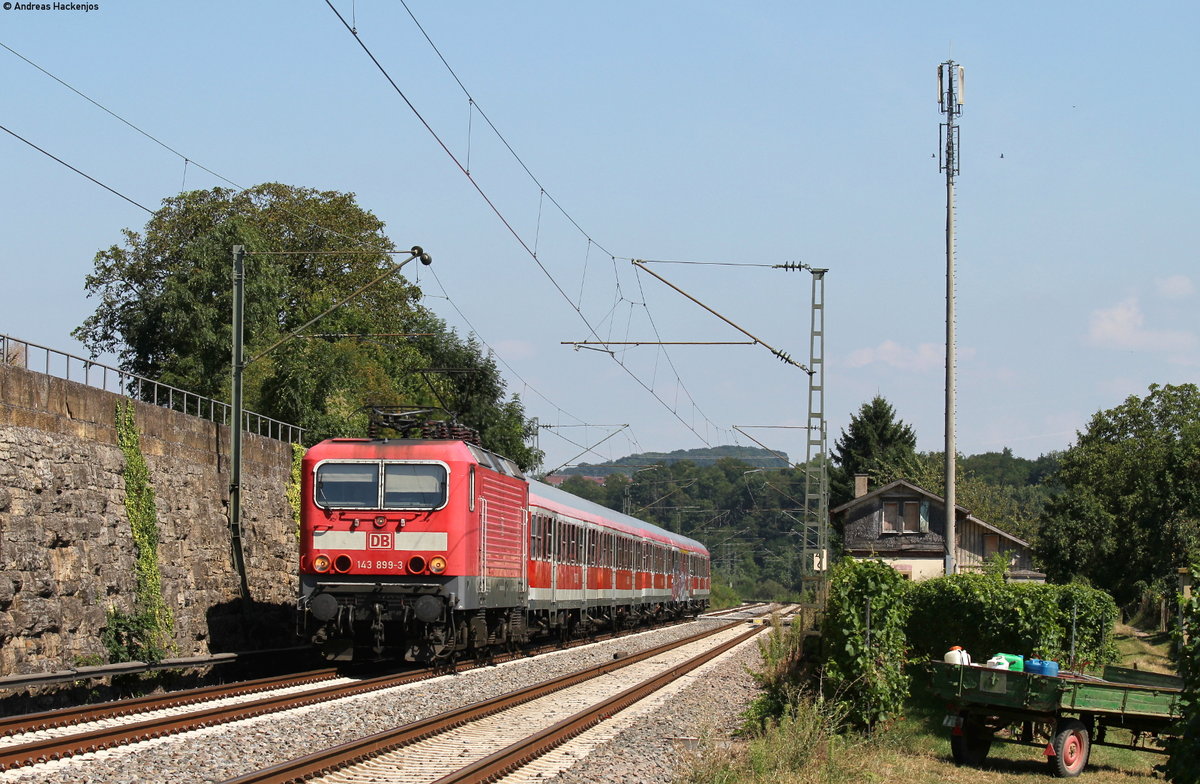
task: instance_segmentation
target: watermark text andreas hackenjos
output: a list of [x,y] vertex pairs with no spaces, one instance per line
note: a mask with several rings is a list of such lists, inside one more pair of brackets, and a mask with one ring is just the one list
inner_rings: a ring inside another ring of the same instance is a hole
[[97,3],[59,2],[46,3],[28,2],[3,2],[2,6],[4,11],[66,11],[83,12],[98,11],[101,6]]

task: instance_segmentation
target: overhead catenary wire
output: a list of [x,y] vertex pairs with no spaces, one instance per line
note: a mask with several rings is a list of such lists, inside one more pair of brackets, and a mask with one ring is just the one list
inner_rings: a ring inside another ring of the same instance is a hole
[[[470,108],[473,112],[477,111],[492,131],[534,184],[539,188],[539,204],[538,225],[540,234],[541,214],[541,199],[548,199],[580,234],[586,238],[588,243],[588,254],[593,243],[612,258],[614,262],[614,273],[616,257],[601,244],[595,240],[557,200],[545,187],[488,116],[468,89],[404,0],[400,1],[415,25],[468,100]],[[584,274],[581,278],[581,291],[578,303],[582,303],[583,281],[586,277],[586,269],[587,255],[585,255],[585,267]],[[587,319],[583,317],[581,305],[572,303],[572,305],[587,325]],[[613,352],[609,351],[610,356],[629,373],[633,375],[623,363],[618,360]],[[716,426],[707,415],[700,412],[702,416],[709,425]],[[709,444],[706,439],[693,429],[693,431],[704,443]],[[553,278],[544,266],[542,270],[553,282]],[[620,294],[619,274],[617,280],[617,292],[619,298]],[[676,380],[683,386],[683,380],[676,373]],[[695,408],[695,402],[689,391],[688,397]],[[470,126],[468,132],[468,151],[470,148]],[[589,323],[589,327],[595,337],[599,337]],[[463,171],[469,176],[469,167]],[[537,260],[535,243],[535,250],[532,255]],[[566,297],[560,286],[559,291]],[[446,149],[449,154],[449,149],[442,145]],[[652,393],[657,398],[658,394]],[[660,402],[666,403],[659,398]]]
[[226,178],[191,159],[172,147],[82,92],[67,82],[0,41],[0,46],[28,64],[127,126],[170,152],[183,159],[185,165],[184,176],[186,182],[186,166],[190,164],[235,187],[241,187]]
[[639,260],[635,259],[631,261],[638,269],[646,272],[716,317],[770,351],[774,355],[781,360],[802,370],[811,376],[813,372],[806,366],[791,359],[789,355],[782,351],[774,348],[761,339],[746,330],[731,320],[647,268]]
[[[56,76],[32,61],[5,45],[4,48],[11,52],[16,56],[23,60],[74,93],[124,124],[130,128],[171,153],[178,156],[183,163],[183,179],[181,183],[181,189],[186,186],[187,171],[189,167],[193,165],[225,183],[239,190],[244,191],[248,189],[233,180],[208,167],[201,164],[145,130],[134,123],[122,117],[96,100],[86,95],[64,80]],[[512,147],[495,126],[487,115],[478,105],[474,98],[467,93],[472,106],[471,112],[478,111],[487,124],[508,149],[533,181],[538,184],[539,189],[543,194],[544,199],[555,206],[581,233],[587,239],[588,245],[588,254],[590,254],[591,245],[594,244],[601,250],[609,254],[614,262],[614,273],[615,271],[615,257],[597,241],[586,232],[572,216],[563,209],[561,204],[556,200],[554,196],[545,190],[529,168]],[[673,414],[682,424],[693,432],[703,441],[707,444],[708,440],[693,424],[686,421],[679,413],[677,409],[678,405],[678,400],[674,408],[666,402],[652,385],[648,387],[645,382],[637,376],[634,371],[618,358],[614,354],[614,359],[622,368],[629,375],[641,386]],[[87,175],[54,156],[50,155],[53,159],[92,181],[147,212],[153,214],[154,211],[95,179]],[[360,243],[367,247],[370,247],[370,243],[359,238],[352,238],[336,230],[321,225],[302,216],[295,216],[331,235],[339,236],[345,239]],[[700,410],[696,403],[695,399],[687,389],[677,371],[675,374],[675,379],[682,388],[683,386],[683,392],[692,406],[695,413],[699,414],[711,427],[716,427],[712,420]],[[558,284],[548,270],[543,267],[543,271],[552,282],[558,287],[564,298],[576,310],[578,314],[585,323],[590,325],[582,310],[582,289],[583,283],[581,283],[581,295],[578,304],[573,303]],[[514,236],[530,255],[536,259],[536,248],[531,252],[530,250],[512,228],[510,224],[505,220],[502,214],[498,215]],[[433,130],[416,111],[414,106],[413,111],[432,134],[437,138],[437,134],[432,132]],[[615,278],[616,282],[618,299],[620,299],[620,278],[618,274]],[[351,33],[358,39],[358,32],[355,25],[351,24],[350,29]],[[429,42],[434,48],[440,58],[445,62],[445,58],[441,54],[431,40]],[[24,139],[21,139],[45,154],[50,154],[36,146]],[[454,78],[459,82],[459,86],[466,92],[465,88],[455,73]],[[647,316],[649,316],[649,309],[644,302],[640,305],[646,310]],[[638,303],[631,303],[630,319],[633,315],[632,308],[637,306]],[[453,159],[454,157],[447,148],[443,145],[446,152]],[[282,210],[289,214],[295,214],[285,208]],[[499,353],[489,346],[489,349],[499,356]],[[663,353],[670,361],[670,355],[664,351]],[[481,195],[487,200],[487,196],[480,190]],[[412,16],[411,10],[406,7],[406,11]],[[511,370],[511,366],[506,362],[503,363]],[[420,23],[414,18],[414,20],[420,29]],[[453,72],[448,63],[446,63],[446,67]],[[374,56],[367,50],[368,54],[375,60]],[[493,206],[493,210],[496,210],[489,200],[489,206]],[[333,9],[331,4],[331,9],[337,14],[336,9]],[[387,72],[380,68],[387,77]],[[395,83],[388,77],[395,88]],[[423,27],[420,31],[425,34]],[[402,98],[404,93],[400,93]],[[377,250],[384,251],[381,248]],[[525,382],[527,387],[529,383]],[[380,64],[376,61],[377,66]],[[363,47],[366,50],[365,44]],[[426,37],[428,41],[428,35]]]
[[605,252],[611,254],[599,243],[595,241],[546,189],[479,105],[408,6],[406,0],[401,0],[401,3],[416,26],[469,101],[474,110],[478,112],[497,137],[529,177],[568,221],[583,235]]
[[[66,81],[1,42],[0,46],[78,96],[182,160],[184,165],[182,189],[186,182],[187,167],[191,164],[241,192],[248,189],[231,179],[196,161],[79,90]],[[580,422],[582,426],[588,426],[583,420],[559,406],[530,384],[490,345],[448,295],[444,286],[433,273],[446,299],[484,344],[525,387],[533,392],[560,413]],[[52,159],[130,203],[153,215],[155,211],[141,204],[59,158],[5,127],[0,126],[5,131]],[[375,248],[365,251],[274,251],[270,255],[367,255],[405,253],[409,251],[390,251],[383,248]],[[285,209],[285,212],[324,232],[363,244],[362,238],[354,238]],[[631,443],[636,444],[638,439],[630,436]],[[598,244],[589,239],[589,249],[591,244]]]
[[[76,88],[66,81],[0,41],[0,46],[48,77],[151,141],[183,160],[185,173],[188,165],[196,166],[221,181],[241,191],[248,190],[244,186],[212,169],[199,163],[147,131]],[[154,215],[154,211],[65,162],[12,131],[1,127],[10,134],[63,165],[147,212]],[[408,251],[391,251],[381,248],[374,248],[364,251],[272,251],[269,255],[367,255],[408,253]],[[536,390],[515,371],[491,345],[483,341],[490,351],[496,354],[510,371],[528,388],[533,390],[548,403],[561,413],[578,419]],[[312,220],[286,210],[290,214],[323,231],[349,240],[362,242],[360,238],[354,238],[320,224]],[[447,294],[446,298],[476,335],[480,334]],[[438,279],[439,284],[445,294],[445,288]]]
[[15,138],[97,185],[122,199],[152,215],[154,211],[138,202],[63,160],[4,126],[0,124],[0,129],[10,134]]
[[[393,89],[443,151],[468,180],[490,209],[567,303],[577,314],[596,340],[602,339],[579,305],[572,301],[560,284],[488,194],[411,101],[354,28],[347,21],[330,0],[325,0],[327,5]],[[690,430],[704,443],[711,446],[707,438],[683,418],[625,364],[614,357],[615,362],[635,381],[667,408],[678,421]],[[546,191],[500,133],[496,130],[498,136],[542,191]],[[591,237],[561,207],[554,198],[547,193],[546,198],[550,200],[584,236]],[[439,56],[466,94],[470,95],[439,51]],[[475,100],[474,107],[495,131],[494,126]],[[422,28],[423,35],[432,42]],[[709,424],[716,426],[705,416]],[[411,17],[412,12],[406,7]]]
[[[195,160],[167,144],[143,129],[71,85],[61,78],[1,42],[2,47],[50,78],[135,131],[181,159],[184,163],[186,178],[186,169],[189,164],[203,170],[219,180],[242,192],[250,189],[199,163]],[[281,208],[283,212],[327,233],[375,250],[381,253],[397,252],[371,245],[361,238],[352,237],[285,208]],[[122,197],[153,214],[153,211],[118,193]],[[64,164],[86,177],[93,179],[64,163]]]

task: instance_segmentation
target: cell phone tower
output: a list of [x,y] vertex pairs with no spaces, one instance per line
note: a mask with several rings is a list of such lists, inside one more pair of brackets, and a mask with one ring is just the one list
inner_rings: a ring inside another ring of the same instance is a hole
[[946,174],[946,260],[947,267],[946,324],[945,482],[946,538],[945,575],[955,574],[956,515],[955,371],[956,367],[955,344],[955,211],[954,188],[955,177],[959,174],[959,129],[957,121],[963,110],[964,68],[951,60],[938,65],[937,73],[939,110],[946,118],[939,128],[940,171]]

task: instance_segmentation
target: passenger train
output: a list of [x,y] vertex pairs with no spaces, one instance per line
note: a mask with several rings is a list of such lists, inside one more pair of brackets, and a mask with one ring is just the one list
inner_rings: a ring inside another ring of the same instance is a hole
[[707,549],[696,541],[525,477],[514,462],[463,439],[330,439],[309,449],[302,463],[299,602],[301,633],[319,645],[328,659],[403,657],[411,661],[436,662],[462,655],[481,655],[540,636],[560,639],[657,620],[699,615],[708,605],[711,563]]

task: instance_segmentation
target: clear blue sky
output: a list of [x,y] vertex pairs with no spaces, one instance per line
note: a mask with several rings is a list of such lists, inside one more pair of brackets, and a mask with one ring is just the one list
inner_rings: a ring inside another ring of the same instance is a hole
[[[472,96],[569,219],[550,202],[495,138],[400,3],[378,0],[334,3],[449,149],[465,164],[550,275],[520,246],[324,2],[100,2],[94,12],[0,10],[0,41],[197,163],[243,186],[269,181],[354,192],[400,246],[420,243],[435,256],[435,275],[419,273],[427,304],[463,333],[474,330],[497,352],[511,389],[545,425],[596,425],[542,431],[549,469],[611,433],[605,425],[631,425],[582,459],[592,462],[637,451],[751,442],[733,426],[805,424],[807,378],[760,347],[636,347],[608,356],[560,344],[598,334],[609,340],[740,340],[744,337],[629,264],[632,258],[777,264],[794,260],[826,268],[826,399],[830,445],[861,404],[881,393],[917,431],[919,449],[940,450],[943,445],[945,184],[937,166],[936,64],[952,57],[968,71],[958,198],[958,446],[966,454],[1009,448],[1027,457],[1067,447],[1092,414],[1156,383],[1197,382],[1198,162],[1196,148],[1199,7],[1194,3],[991,3],[409,2],[409,6]],[[144,225],[148,214],[4,133],[0,219],[4,240],[0,332],[80,354],[69,332],[93,311],[82,286],[95,252]],[[223,184],[79,97],[6,50],[0,50],[3,125],[150,209],[177,191]],[[659,266],[652,268],[763,340],[807,363],[810,276],[755,267]],[[802,460],[801,430],[748,430],[756,437]]]

